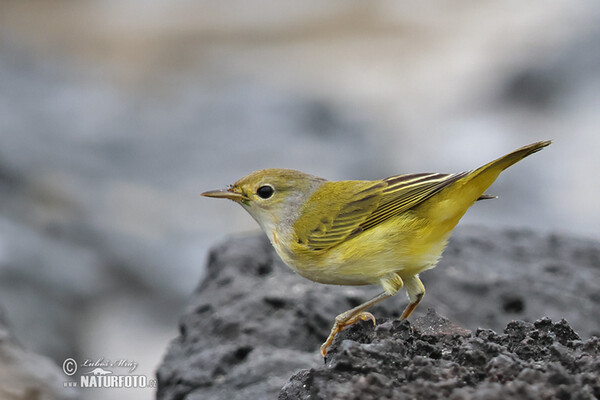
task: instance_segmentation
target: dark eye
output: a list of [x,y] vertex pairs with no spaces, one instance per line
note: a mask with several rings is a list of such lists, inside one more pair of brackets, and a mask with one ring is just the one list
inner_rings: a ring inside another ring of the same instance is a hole
[[264,185],[260,187],[259,187],[256,192],[259,197],[263,199],[267,199],[271,197],[274,193],[274,188],[269,185]]

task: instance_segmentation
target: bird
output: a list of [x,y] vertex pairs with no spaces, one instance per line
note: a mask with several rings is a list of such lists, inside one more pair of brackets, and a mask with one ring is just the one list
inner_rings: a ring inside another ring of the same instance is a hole
[[506,168],[549,145],[552,141],[548,140],[527,145],[473,170],[457,173],[418,173],[397,175],[378,180],[355,180],[331,181],[296,170],[276,168],[254,171],[223,190],[211,190],[201,194],[207,197],[229,199],[241,205],[256,221],[265,233],[283,262],[302,277],[324,284],[345,285],[380,285],[383,291],[371,299],[338,315],[335,319],[329,335],[319,350],[324,358],[339,331],[360,320],[369,320],[376,324],[375,317],[367,309],[405,289],[409,302],[399,319],[407,319],[422,300],[426,290],[418,274],[436,266],[447,244],[452,231],[467,210],[477,201],[497,197],[485,194],[486,190]]

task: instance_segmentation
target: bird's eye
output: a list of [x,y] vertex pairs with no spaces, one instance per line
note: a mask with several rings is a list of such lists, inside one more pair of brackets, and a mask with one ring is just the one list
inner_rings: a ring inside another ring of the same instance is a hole
[[264,185],[260,187],[259,187],[256,192],[259,197],[263,199],[267,199],[271,197],[274,193],[274,190],[272,186],[268,185]]

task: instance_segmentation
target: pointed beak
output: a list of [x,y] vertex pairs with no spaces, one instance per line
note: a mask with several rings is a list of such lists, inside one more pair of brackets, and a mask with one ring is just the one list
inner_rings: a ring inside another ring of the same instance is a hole
[[223,198],[232,200],[238,202],[249,200],[246,196],[241,193],[235,192],[230,188],[225,190],[214,190],[205,192],[201,194],[202,196],[216,198]]

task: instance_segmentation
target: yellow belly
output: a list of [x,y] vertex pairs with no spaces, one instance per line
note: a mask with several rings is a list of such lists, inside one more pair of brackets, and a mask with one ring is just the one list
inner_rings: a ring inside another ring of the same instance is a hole
[[345,285],[364,285],[380,283],[381,277],[391,272],[396,272],[403,278],[407,278],[436,265],[446,245],[450,233],[438,226],[434,227],[425,220],[417,217],[411,213],[407,213],[397,218],[393,218],[338,245],[322,251],[295,251],[294,257],[279,244],[275,246],[283,260],[296,272],[302,276],[321,283]]

